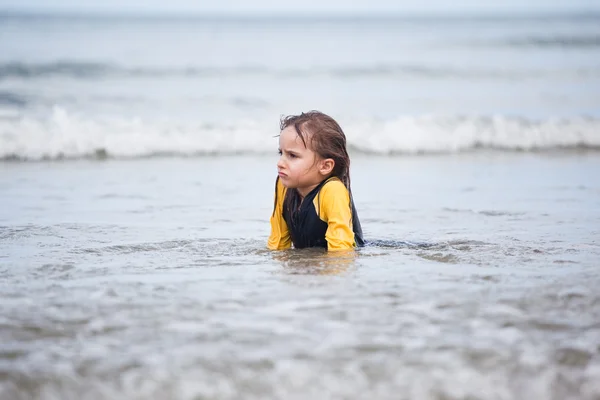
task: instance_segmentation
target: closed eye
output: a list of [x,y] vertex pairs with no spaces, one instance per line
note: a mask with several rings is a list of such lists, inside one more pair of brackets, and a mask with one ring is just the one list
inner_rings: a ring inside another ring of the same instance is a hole
[[278,149],[278,153],[281,157],[282,153],[282,150],[280,149]]

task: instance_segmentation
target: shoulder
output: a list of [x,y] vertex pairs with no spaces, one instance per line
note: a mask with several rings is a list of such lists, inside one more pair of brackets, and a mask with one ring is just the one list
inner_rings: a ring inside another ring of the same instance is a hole
[[348,190],[342,182],[337,178],[332,178],[324,184],[321,189],[318,196],[314,199],[315,208],[319,211],[319,215],[326,218],[333,213],[338,213],[350,208],[350,199]]
[[344,221],[344,224],[351,220],[351,208],[349,192],[344,184],[337,178],[330,178],[322,187],[319,194],[315,200],[315,208],[319,211],[319,216],[324,222],[331,223],[334,221]]
[[343,197],[349,197],[348,191],[344,184],[337,178],[330,178],[323,186],[320,191],[321,196],[334,197],[342,196]]

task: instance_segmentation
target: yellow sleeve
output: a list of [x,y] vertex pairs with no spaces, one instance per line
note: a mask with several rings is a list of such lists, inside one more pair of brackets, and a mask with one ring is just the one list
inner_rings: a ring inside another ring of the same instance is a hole
[[348,191],[342,182],[337,179],[333,179],[325,184],[321,190],[319,195],[314,199],[320,203],[315,205],[319,211],[319,216],[323,221],[327,222],[328,226],[325,237],[328,245],[328,250],[332,251],[353,249],[356,245],[352,225],[352,214],[349,195]]
[[275,191],[276,201],[273,214],[270,219],[271,231],[268,241],[267,247],[272,250],[279,250],[291,248],[291,236],[287,225],[283,217],[283,205],[286,189],[277,178]]

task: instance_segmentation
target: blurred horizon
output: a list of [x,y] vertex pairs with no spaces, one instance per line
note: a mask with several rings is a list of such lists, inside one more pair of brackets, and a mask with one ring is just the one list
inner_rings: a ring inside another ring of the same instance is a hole
[[156,1],[143,1],[131,0],[123,2],[113,1],[89,1],[84,4],[67,0],[42,1],[38,0],[15,1],[11,0],[0,0],[0,14],[40,14],[61,15],[65,14],[84,15],[125,15],[154,16],[158,15],[181,16],[260,16],[264,15],[283,16],[313,17],[319,14],[326,17],[347,16],[357,17],[362,16],[400,17],[423,16],[459,16],[463,15],[480,16],[514,16],[527,15],[600,13],[600,3],[587,0],[580,0],[569,2],[559,0],[549,1],[531,1],[525,4],[514,0],[507,0],[484,3],[466,1],[430,0],[404,0],[396,2],[385,0],[356,0],[349,3],[336,0],[315,1],[309,0],[303,2],[301,6],[277,3],[267,0],[259,0],[249,4],[236,0],[225,0],[217,4],[200,4],[185,0],[175,0],[166,4]]
[[557,18],[588,18],[595,19],[600,17],[600,9],[595,10],[554,10],[508,11],[466,11],[460,12],[454,11],[430,12],[378,12],[366,13],[358,11],[354,12],[339,12],[329,11],[317,13],[299,12],[290,13],[281,11],[275,12],[224,12],[210,11],[196,12],[174,11],[143,11],[125,10],[105,11],[61,10],[42,9],[38,10],[24,9],[0,9],[0,17],[68,17],[98,19],[107,18],[159,19],[167,18],[172,19],[201,19],[206,18],[229,19],[251,19],[278,18],[282,20],[344,20],[348,19],[357,20],[378,20],[425,19],[429,20],[442,19],[452,19],[456,20],[476,18],[486,20],[502,19]]

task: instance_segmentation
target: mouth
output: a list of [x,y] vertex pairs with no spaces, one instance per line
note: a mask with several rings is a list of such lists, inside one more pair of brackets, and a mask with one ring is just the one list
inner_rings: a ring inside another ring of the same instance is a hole
[[278,176],[282,178],[287,177],[287,174],[286,174],[282,172],[278,172]]

